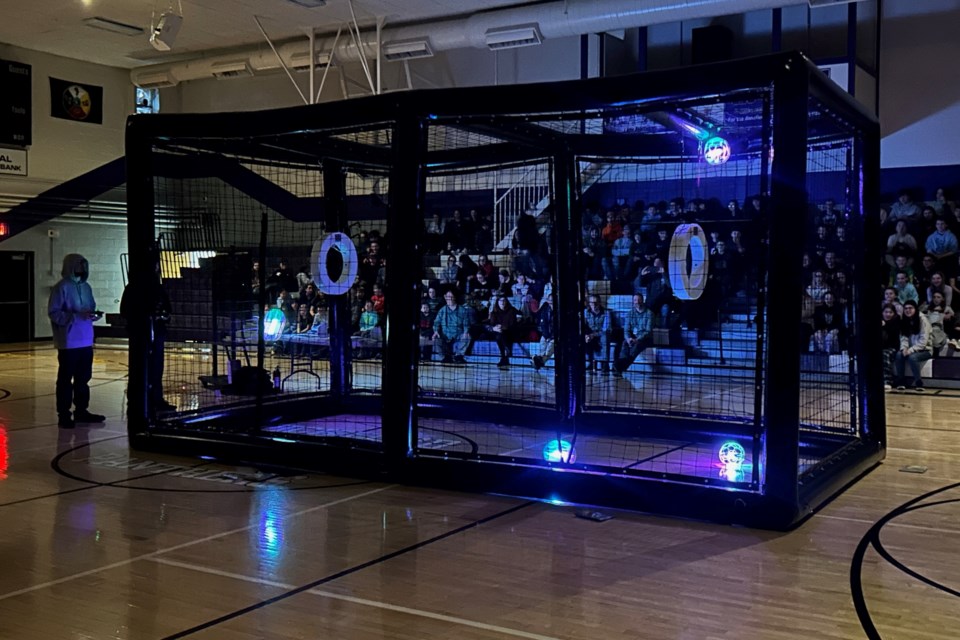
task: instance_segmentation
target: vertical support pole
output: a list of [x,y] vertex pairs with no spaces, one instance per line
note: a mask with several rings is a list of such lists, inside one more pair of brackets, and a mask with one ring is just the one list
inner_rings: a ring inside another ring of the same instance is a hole
[[583,34],[580,38],[580,79],[587,79],[589,76],[589,34]]
[[[127,121],[125,140],[126,152],[128,245],[130,286],[145,288],[153,276],[152,253],[144,249],[153,241],[155,221],[151,141],[143,119],[149,116],[131,116]],[[128,323],[129,345],[128,424],[128,437],[144,433],[149,425],[148,388],[149,382],[148,351],[150,347],[150,321],[148,315],[137,313]]]
[[776,8],[772,10],[771,39],[771,52],[776,53],[780,52],[782,49],[782,8]]
[[395,125],[393,165],[390,176],[388,227],[390,242],[389,265],[385,281],[387,305],[386,344],[383,373],[383,389],[382,440],[388,468],[396,472],[412,453],[417,441],[417,367],[419,351],[419,304],[421,287],[420,272],[424,242],[423,196],[425,185],[424,162],[426,151],[427,132],[425,120],[413,113],[400,113]]
[[581,411],[582,383],[584,372],[580,318],[582,306],[581,293],[580,232],[582,215],[579,203],[576,160],[573,154],[567,150],[563,150],[553,156],[553,175],[555,196],[554,203],[556,238],[554,270],[555,276],[554,299],[556,362],[556,408],[561,422],[573,422]]
[[847,28],[847,46],[846,51],[848,80],[847,90],[852,96],[856,97],[857,41],[857,6],[855,2],[848,5]]
[[[257,310],[257,371],[264,371],[266,350],[264,334],[264,305],[261,302]],[[261,269],[266,260],[269,224],[267,211],[265,207],[261,214],[259,244],[258,249],[259,261]],[[263,397],[264,391],[259,383],[257,386],[256,407],[257,414],[255,424],[259,426],[263,423],[262,419]],[[246,312],[237,308],[242,323],[246,316]],[[265,295],[261,285],[261,296]],[[272,373],[267,369],[268,374]],[[247,303],[246,299],[242,303]]]
[[860,182],[856,200],[858,210],[852,212],[858,221],[857,226],[863,232],[848,235],[861,246],[853,245],[859,259],[853,264],[862,266],[853,270],[854,320],[859,337],[856,346],[856,354],[861,415],[860,434],[879,449],[886,448],[886,429],[881,356],[876,346],[880,343],[880,325],[875,319],[874,283],[878,282],[881,268],[881,231],[879,218],[875,213],[879,208],[880,181],[879,177],[880,157],[880,126],[874,123],[867,130],[859,132],[854,148],[854,170],[859,173]]
[[[352,373],[352,332],[349,294],[328,297],[328,320],[330,339],[330,389],[333,396],[342,400],[350,393]],[[343,165],[337,160],[325,158],[323,162],[323,173],[325,210],[325,232],[330,233],[340,232],[348,234],[345,180]]]
[[646,71],[648,67],[648,29],[645,25],[637,29],[638,37],[637,60],[636,71],[641,72]]
[[766,282],[775,284],[767,288],[767,347],[764,427],[766,442],[765,478],[766,492],[786,510],[781,516],[788,521],[794,520],[798,507],[800,352],[800,304],[802,243],[796,239],[804,237],[807,220],[807,196],[805,186],[809,72],[802,57],[789,56],[774,83],[773,110],[773,143],[777,159],[773,164],[769,224],[770,251],[778,256],[770,262]]

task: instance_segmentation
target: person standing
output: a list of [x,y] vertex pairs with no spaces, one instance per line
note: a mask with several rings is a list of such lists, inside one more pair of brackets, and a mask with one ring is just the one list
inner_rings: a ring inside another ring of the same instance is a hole
[[[64,257],[60,281],[52,288],[48,304],[48,315],[51,321],[54,345],[57,349],[59,366],[56,384],[56,408],[58,415],[58,426],[62,428],[73,428],[76,422],[87,423],[97,423],[105,421],[105,416],[89,412],[90,393],[88,383],[92,376],[93,348],[94,337],[93,322],[100,317],[91,287],[87,281],[89,276],[89,263],[81,254],[68,254]],[[75,410],[71,416],[71,403]]]

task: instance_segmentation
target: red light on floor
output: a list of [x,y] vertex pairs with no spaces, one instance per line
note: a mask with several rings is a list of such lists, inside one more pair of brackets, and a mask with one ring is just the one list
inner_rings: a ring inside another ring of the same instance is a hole
[[7,224],[8,223],[0,223],[0,237],[7,236],[9,233],[9,228]]
[[8,457],[8,442],[6,429],[4,426],[0,426],[0,480],[7,479]]

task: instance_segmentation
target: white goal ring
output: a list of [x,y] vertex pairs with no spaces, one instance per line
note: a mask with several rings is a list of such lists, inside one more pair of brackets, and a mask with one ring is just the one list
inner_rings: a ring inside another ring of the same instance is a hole
[[[335,232],[327,235],[321,243],[317,260],[317,274],[319,288],[324,295],[341,295],[348,292],[356,279],[358,272],[358,259],[356,246],[348,235],[339,232]],[[331,278],[327,269],[327,259],[329,252],[335,248],[341,255],[343,260],[343,268],[339,277],[336,281]]]
[[[673,235],[670,246],[668,271],[670,284],[675,297],[680,300],[698,300],[702,295],[706,285],[708,274],[708,253],[703,229],[695,223],[679,225]],[[689,249],[691,257],[691,264],[688,273],[687,264],[687,254]]]

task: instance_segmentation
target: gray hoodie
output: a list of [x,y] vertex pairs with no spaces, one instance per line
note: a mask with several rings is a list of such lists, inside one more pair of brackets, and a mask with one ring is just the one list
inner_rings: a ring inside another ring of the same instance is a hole
[[61,274],[62,278],[51,290],[48,306],[48,314],[52,325],[54,346],[59,349],[67,349],[91,347],[94,341],[93,324],[93,317],[82,317],[83,314],[91,313],[97,309],[91,286],[87,282],[89,271],[89,263],[81,254],[67,254],[64,258]]

